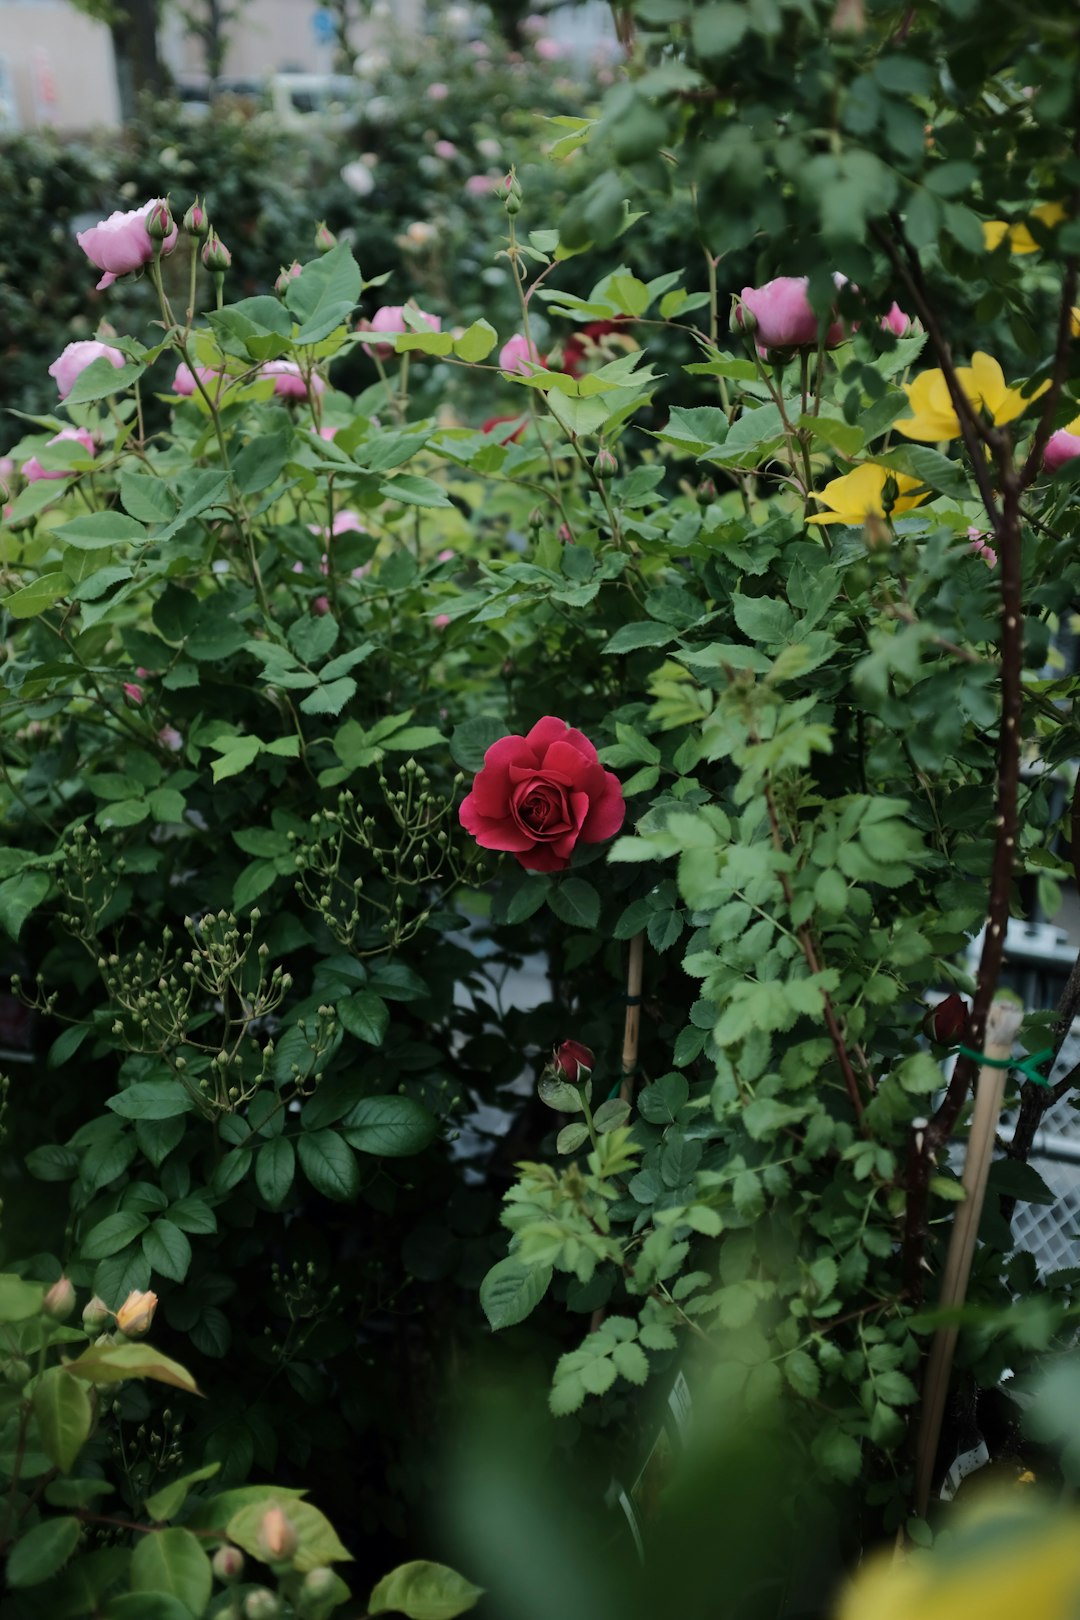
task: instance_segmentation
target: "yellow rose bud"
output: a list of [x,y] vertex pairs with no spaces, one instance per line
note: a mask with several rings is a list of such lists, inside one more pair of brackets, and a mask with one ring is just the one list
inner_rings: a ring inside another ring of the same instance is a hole
[[297,1549],[298,1539],[295,1527],[284,1511],[276,1505],[267,1509],[261,1521],[259,1535],[260,1556],[264,1562],[273,1565],[290,1562]]
[[155,1293],[135,1290],[130,1293],[116,1314],[116,1324],[119,1331],[128,1337],[139,1337],[146,1333],[151,1325],[158,1301]]
[[58,1321],[64,1321],[71,1315],[76,1303],[74,1286],[67,1277],[62,1276],[47,1291],[44,1297],[42,1309],[44,1313]]

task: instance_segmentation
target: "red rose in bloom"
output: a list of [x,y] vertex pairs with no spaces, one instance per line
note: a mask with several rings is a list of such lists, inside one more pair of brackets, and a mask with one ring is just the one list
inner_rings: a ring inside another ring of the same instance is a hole
[[513,853],[525,868],[546,873],[565,869],[579,837],[585,843],[603,842],[619,831],[625,815],[622,787],[616,776],[600,765],[595,747],[582,733],[567,726],[563,720],[549,716],[538,720],[526,737],[513,735],[502,738],[486,750],[484,763],[459,811],[461,824],[485,848]]
[[593,1051],[582,1043],[574,1040],[565,1040],[555,1051],[553,1065],[566,1081],[574,1085],[579,1081],[581,1068],[592,1072],[595,1066],[595,1057]]

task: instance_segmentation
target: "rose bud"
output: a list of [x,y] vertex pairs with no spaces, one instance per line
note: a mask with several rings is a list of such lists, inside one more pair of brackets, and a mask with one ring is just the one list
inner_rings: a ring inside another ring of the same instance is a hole
[[146,226],[147,234],[153,243],[163,243],[171,236],[175,237],[176,229],[168,200],[162,199],[153,202],[146,216]]
[[213,1573],[218,1580],[225,1584],[232,1584],[240,1579],[244,1571],[245,1561],[243,1554],[239,1548],[231,1544],[226,1544],[217,1549],[211,1561]]
[[111,1314],[106,1304],[100,1297],[95,1295],[84,1308],[82,1315],[82,1324],[85,1331],[89,1334],[96,1334],[107,1322]]
[[203,204],[197,196],[183,217],[183,227],[187,233],[198,240],[204,240],[209,233],[210,226],[207,214]]
[[139,1337],[146,1333],[151,1325],[158,1301],[156,1293],[134,1290],[128,1296],[116,1314],[117,1329],[127,1337]]
[[267,1509],[260,1523],[258,1538],[259,1556],[270,1565],[290,1562],[297,1550],[298,1538],[295,1526],[282,1509],[275,1505]]
[[941,1045],[951,1046],[962,1041],[967,1033],[969,1021],[969,1007],[963,997],[953,992],[928,1011],[923,1022],[923,1030],[927,1037]]
[[553,1056],[553,1066],[560,1075],[571,1084],[583,1083],[595,1066],[595,1056],[592,1050],[583,1044],[574,1040],[565,1040],[556,1050]]
[[281,1613],[280,1603],[274,1593],[265,1587],[253,1590],[245,1597],[243,1612],[245,1620],[277,1620]]
[[72,1314],[76,1302],[74,1286],[67,1277],[62,1276],[46,1291],[42,1308],[44,1313],[58,1321],[64,1321]]
[[593,465],[593,471],[598,478],[605,481],[612,479],[616,475],[618,468],[617,460],[610,450],[602,446],[596,455]]
[[314,237],[314,245],[317,250],[323,253],[329,252],[337,245],[338,239],[329,229],[324,219],[317,225]]
[[696,498],[698,505],[702,507],[709,507],[717,499],[717,488],[715,482],[710,478],[706,478],[697,489]]
[[202,248],[202,260],[205,267],[210,271],[216,273],[223,273],[231,267],[232,262],[231,251],[222,243],[215,230],[211,230],[209,235]]
[[299,277],[302,272],[302,265],[295,259],[289,267],[282,267],[274,285],[275,292],[280,296],[284,296],[290,282]]
[[299,1613],[303,1616],[324,1615],[327,1611],[325,1605],[332,1599],[338,1601],[339,1579],[331,1568],[324,1566],[319,1566],[308,1571],[301,1585],[299,1595]]
[[521,188],[513,172],[506,175],[500,183],[499,190],[504,199],[505,208],[509,215],[514,216],[520,211],[522,204],[522,193]]
[[127,682],[123,684],[123,690],[125,695],[132,704],[136,706],[141,706],[144,701],[144,695],[143,690],[140,685],[134,682]]

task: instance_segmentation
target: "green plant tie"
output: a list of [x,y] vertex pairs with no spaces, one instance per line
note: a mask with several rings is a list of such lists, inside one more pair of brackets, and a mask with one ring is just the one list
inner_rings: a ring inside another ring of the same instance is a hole
[[961,1045],[954,1049],[958,1053],[982,1065],[1005,1070],[1015,1069],[1033,1083],[1047,1088],[1050,1084],[1050,1080],[1038,1072],[1038,1066],[1053,1056],[1053,1047],[1048,1047],[1019,1060],[1012,1058],[996,1059]]

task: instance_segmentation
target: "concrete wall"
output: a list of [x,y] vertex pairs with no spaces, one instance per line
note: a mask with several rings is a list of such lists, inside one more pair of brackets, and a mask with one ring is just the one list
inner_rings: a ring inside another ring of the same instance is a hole
[[0,130],[54,127],[62,131],[94,128],[119,124],[119,103],[111,36],[107,28],[76,11],[66,0],[0,0]]
[[[318,40],[313,19],[320,8],[316,0],[248,0],[238,26],[233,31],[223,72],[227,77],[254,78],[291,68],[306,72],[325,73],[332,70],[334,52],[332,44]],[[177,21],[167,22],[162,37],[162,55],[175,74],[197,79],[205,70],[199,42],[185,36]],[[422,0],[395,0],[392,14],[395,25],[406,28],[419,27],[423,9]],[[350,35],[358,53],[368,45],[385,22],[369,21],[356,24]]]

